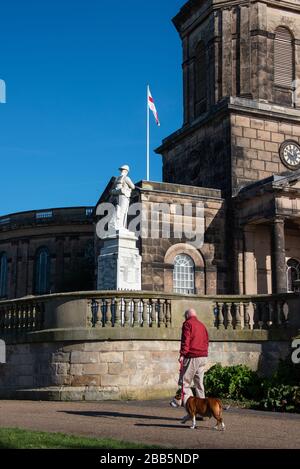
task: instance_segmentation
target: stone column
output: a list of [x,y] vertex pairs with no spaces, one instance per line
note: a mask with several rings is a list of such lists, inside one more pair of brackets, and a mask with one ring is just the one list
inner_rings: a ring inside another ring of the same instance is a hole
[[239,63],[240,69],[240,94],[243,96],[249,96],[251,92],[250,75],[250,62],[251,52],[250,48],[251,44],[250,29],[249,19],[250,15],[249,5],[240,7],[240,65]]
[[213,41],[214,47],[214,97],[213,102],[216,103],[221,99],[222,95],[222,15],[221,11],[217,10],[214,14],[214,43]]
[[222,34],[222,97],[231,96],[232,94],[232,86],[233,82],[232,69],[232,16],[232,10],[229,8],[225,8],[222,12],[222,25],[223,29]]
[[243,233],[239,231],[239,229],[235,227],[235,234],[233,242],[233,282],[234,290],[233,290],[235,294],[244,295],[244,265],[243,242]]
[[244,290],[244,294],[257,294],[257,271],[255,255],[255,225],[246,225],[244,228]]
[[272,249],[271,253],[272,257],[272,275],[273,293],[282,293],[287,291],[286,265],[285,242],[284,223],[284,219],[280,217],[276,217],[273,222],[272,229]]

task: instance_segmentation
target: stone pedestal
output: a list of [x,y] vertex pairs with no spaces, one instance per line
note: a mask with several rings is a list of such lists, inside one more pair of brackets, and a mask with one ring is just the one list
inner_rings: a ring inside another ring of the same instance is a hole
[[141,257],[138,249],[136,245],[137,238],[134,233],[124,229],[107,236],[103,240],[104,243],[99,255],[98,260],[97,290],[141,290]]

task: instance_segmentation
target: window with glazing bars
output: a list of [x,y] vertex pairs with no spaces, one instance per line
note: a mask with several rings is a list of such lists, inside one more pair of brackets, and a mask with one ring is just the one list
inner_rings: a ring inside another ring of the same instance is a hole
[[194,262],[191,257],[185,254],[180,254],[175,257],[174,263],[173,278],[173,290],[174,292],[186,294],[191,293],[195,293],[195,267]]

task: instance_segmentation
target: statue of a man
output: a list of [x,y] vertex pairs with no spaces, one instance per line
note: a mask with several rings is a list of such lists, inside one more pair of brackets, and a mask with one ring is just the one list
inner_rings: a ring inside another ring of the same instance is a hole
[[115,200],[116,204],[116,209],[115,216],[113,221],[114,227],[117,230],[127,229],[127,217],[129,206],[130,199],[132,190],[136,187],[128,176],[129,170],[129,165],[124,165],[119,168],[121,174],[116,178],[110,193]]

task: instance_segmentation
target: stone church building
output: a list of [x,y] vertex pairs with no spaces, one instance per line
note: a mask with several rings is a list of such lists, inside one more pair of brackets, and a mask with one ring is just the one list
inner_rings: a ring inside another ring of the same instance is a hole
[[[138,245],[142,259],[142,289],[203,295],[228,294],[266,294],[295,291],[300,274],[300,86],[300,0],[189,0],[173,20],[182,41],[184,114],[182,127],[164,140],[156,152],[162,155],[163,182],[138,182],[131,203],[141,202],[142,208]],[[28,212],[0,217],[0,299],[30,295],[79,290],[94,290],[96,283],[96,260],[101,244],[95,233],[97,205],[108,200],[110,182],[95,207],[85,207]],[[197,206],[202,206],[204,238],[200,244],[190,242],[188,234],[177,229],[182,222],[193,230],[197,224]],[[164,217],[169,221],[170,236],[162,236]],[[149,236],[149,214],[159,222]],[[192,206],[191,213],[180,212],[177,207]],[[171,208],[168,213],[161,214],[162,204]]]

